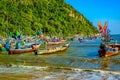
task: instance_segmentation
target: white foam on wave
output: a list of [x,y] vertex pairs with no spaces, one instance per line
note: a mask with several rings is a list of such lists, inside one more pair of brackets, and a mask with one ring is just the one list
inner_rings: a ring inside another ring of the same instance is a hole
[[38,69],[36,70],[41,69],[47,69],[49,67],[47,66],[44,67],[40,66],[30,66],[18,65],[12,65],[12,67],[22,68],[33,69]]
[[[73,73],[70,78],[66,79],[69,80],[75,79],[88,80],[97,80],[95,79],[100,80],[120,80],[120,72],[113,71],[109,71],[97,70],[87,70],[83,69],[73,68],[71,69],[76,72],[73,76]],[[74,77],[74,75],[75,75],[75,76]],[[82,77],[79,77],[80,76]],[[77,77],[79,78],[76,78]]]
[[29,66],[19,65],[15,65],[13,64],[9,67],[0,67],[0,73],[6,72],[4,73],[8,72],[9,73],[20,73],[25,72],[26,73],[31,72],[35,70],[42,71],[48,69],[48,67],[46,65],[45,67],[39,66]]
[[79,77],[79,73],[75,73],[77,74],[71,74],[70,77],[69,76],[67,80],[71,80],[77,77],[78,75]]
[[76,72],[81,71],[94,72],[99,72],[109,74],[116,74],[120,75],[120,72],[115,71],[111,71],[99,70],[87,69],[74,68],[71,69],[74,71],[78,71]]

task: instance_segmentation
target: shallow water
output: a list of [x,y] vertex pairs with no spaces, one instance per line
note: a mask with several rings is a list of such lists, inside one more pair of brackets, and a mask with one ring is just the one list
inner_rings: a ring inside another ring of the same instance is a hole
[[[34,55],[34,53],[28,53],[13,55],[9,55],[3,54],[5,55],[0,55],[0,80],[7,79],[17,80],[21,79],[30,80],[96,80],[96,78],[99,80],[120,80],[120,54],[115,56],[113,56],[106,58],[100,58],[98,57],[98,53],[99,45],[97,44],[91,43],[93,44],[84,43],[81,44],[77,41],[72,41],[69,48],[65,51],[52,54],[44,55]],[[112,36],[119,41],[120,41],[118,37],[119,36]]]

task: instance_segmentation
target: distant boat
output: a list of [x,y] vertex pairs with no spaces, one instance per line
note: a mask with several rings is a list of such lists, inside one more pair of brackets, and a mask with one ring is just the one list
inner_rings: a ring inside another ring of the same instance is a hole
[[95,46],[99,46],[101,44],[99,43],[103,43],[102,42],[101,38],[97,38],[93,39],[87,39],[79,40],[80,44],[80,46],[91,46],[89,47]]
[[101,38],[95,38],[91,39],[78,39],[80,43],[100,43],[102,41]]
[[80,43],[86,43],[95,42],[95,40],[91,39],[79,39]]

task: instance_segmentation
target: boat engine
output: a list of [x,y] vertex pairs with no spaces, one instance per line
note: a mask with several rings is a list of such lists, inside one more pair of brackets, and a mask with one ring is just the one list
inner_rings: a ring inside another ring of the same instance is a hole
[[100,47],[99,51],[98,52],[100,57],[104,57],[106,53],[106,49],[105,44],[101,44]]

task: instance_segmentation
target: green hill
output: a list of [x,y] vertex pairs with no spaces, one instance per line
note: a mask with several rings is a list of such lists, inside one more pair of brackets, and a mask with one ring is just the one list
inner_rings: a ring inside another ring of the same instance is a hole
[[42,29],[45,34],[52,33],[50,34],[59,35],[72,35],[77,33],[86,34],[93,34],[98,32],[97,28],[93,26],[91,22],[86,19],[82,14],[78,12],[73,8],[70,5],[66,4],[64,0],[0,0],[0,35],[6,35],[6,33],[13,31],[11,32],[15,32],[17,30],[21,32],[22,34],[24,33],[29,35],[34,34],[39,30],[37,29]]

